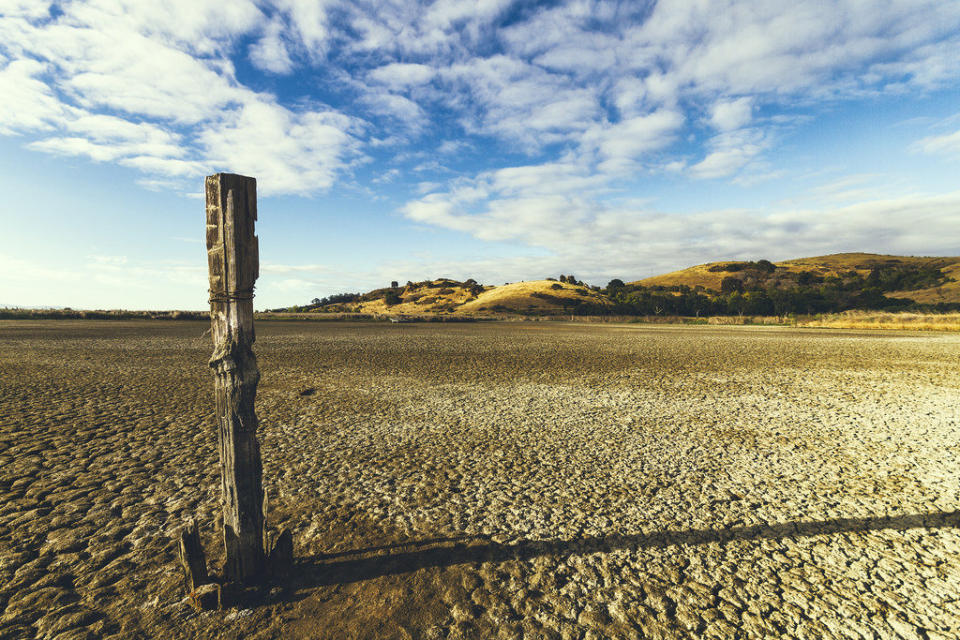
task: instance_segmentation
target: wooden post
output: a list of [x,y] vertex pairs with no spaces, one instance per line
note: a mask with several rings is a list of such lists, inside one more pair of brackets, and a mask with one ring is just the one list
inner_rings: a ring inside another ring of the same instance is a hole
[[255,234],[255,221],[257,217],[256,179],[248,177],[222,173],[206,177],[206,239],[209,275],[211,328],[214,350],[209,364],[214,369],[226,559],[224,579],[250,585],[261,581],[265,573],[265,529],[261,455],[256,433],[258,423],[254,408],[259,372],[252,348],[255,339],[253,316],[253,288],[258,275],[258,240]]

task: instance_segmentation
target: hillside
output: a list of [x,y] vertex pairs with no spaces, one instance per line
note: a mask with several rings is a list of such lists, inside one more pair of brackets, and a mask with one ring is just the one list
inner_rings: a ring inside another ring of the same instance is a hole
[[[845,253],[794,259],[772,263],[776,270],[769,274],[759,274],[766,281],[779,282],[781,287],[804,281],[820,281],[833,277],[842,278],[855,273],[867,279],[874,269],[920,269],[927,268],[940,269],[950,280],[937,286],[925,287],[887,292],[888,297],[907,299],[926,304],[947,303],[960,303],[960,257],[914,257],[861,253]],[[734,261],[721,261],[694,266],[689,268],[636,281],[628,284],[646,287],[669,287],[684,286],[718,292],[725,277],[737,277],[748,283],[757,276],[756,262]]]
[[393,285],[361,294],[339,294],[285,311],[417,316],[575,315],[676,316],[747,315],[776,316],[841,312],[851,310],[912,310],[953,311],[960,309],[960,257],[910,257],[860,253],[847,253],[774,262],[765,260],[713,262],[629,283],[614,279],[604,288],[589,286],[571,276],[486,287],[472,279],[461,282],[447,278]]
[[609,305],[610,303],[602,294],[583,285],[551,280],[542,280],[513,283],[495,287],[481,285],[472,280],[463,282],[443,278],[380,289],[357,296],[355,300],[318,305],[318,309],[330,312],[353,312],[388,315],[408,315],[454,313],[461,315],[514,314],[528,314],[541,315],[561,314],[580,304]]

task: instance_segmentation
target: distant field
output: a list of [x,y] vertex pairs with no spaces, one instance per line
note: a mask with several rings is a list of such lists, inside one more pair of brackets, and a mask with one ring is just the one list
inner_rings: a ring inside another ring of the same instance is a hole
[[263,376],[258,400],[271,524],[293,527],[300,563],[292,579],[262,607],[197,615],[185,604],[169,536],[186,516],[198,516],[208,550],[216,550],[217,460],[206,322],[0,320],[0,638],[734,638],[959,637],[960,633],[960,454],[958,412],[960,336],[949,333],[709,326],[594,325],[542,322],[438,324],[259,322],[256,348]]
[[799,321],[798,326],[847,329],[877,329],[943,331],[960,331],[960,313],[927,314],[906,312],[893,313],[864,311],[853,311],[837,314],[825,314],[821,317]]
[[[621,315],[589,316],[564,315],[548,316],[487,315],[421,314],[407,316],[408,321],[434,323],[517,322],[595,324],[719,325],[775,325],[787,327],[850,329],[938,331],[960,331],[960,313],[930,313],[863,311],[851,311],[842,313],[811,316],[712,316],[699,318],[683,316],[625,316]],[[21,310],[8,310],[5,318],[26,321],[61,319],[108,320],[157,320],[193,321],[206,318],[206,312],[140,312],[108,311],[92,312],[45,310],[41,311]],[[370,313],[335,313],[257,312],[256,317],[259,321],[360,322],[388,322],[388,317]]]

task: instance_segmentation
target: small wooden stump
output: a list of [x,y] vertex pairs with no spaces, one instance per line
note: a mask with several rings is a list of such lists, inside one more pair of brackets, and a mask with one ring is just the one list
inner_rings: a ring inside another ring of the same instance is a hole
[[270,572],[273,577],[284,577],[289,573],[293,566],[293,539],[291,530],[285,528],[276,538],[270,548],[269,557],[269,564]]
[[179,536],[179,557],[185,576],[185,581],[188,592],[193,592],[200,586],[209,582],[205,555],[200,541],[198,529],[195,522],[191,519],[186,523]]
[[189,594],[190,604],[198,611],[205,611],[218,610],[223,608],[224,604],[222,597],[221,585],[214,583],[209,583],[200,586]]

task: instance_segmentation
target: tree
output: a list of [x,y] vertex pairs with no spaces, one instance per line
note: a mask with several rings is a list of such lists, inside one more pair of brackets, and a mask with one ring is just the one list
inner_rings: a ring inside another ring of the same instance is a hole
[[610,281],[607,285],[607,291],[611,291],[615,289],[622,289],[626,284],[620,279],[615,278]]
[[769,273],[773,273],[776,269],[774,264],[768,260],[764,259],[761,259],[755,262],[757,269],[763,272]]
[[392,287],[390,288],[398,288],[399,284],[398,281],[392,281],[390,286]]
[[402,302],[402,300],[398,294],[393,291],[389,291],[391,292],[386,293],[384,297],[385,304],[388,306],[392,306],[398,304]]
[[722,279],[721,284],[721,292],[725,294],[736,292],[742,292],[744,288],[742,280],[733,276],[727,276]]
[[317,298],[313,298],[315,299],[312,299],[311,304],[319,306],[321,303],[321,299]]
[[746,313],[753,315],[770,315],[774,313],[775,307],[773,303],[764,290],[754,290],[745,294],[744,299],[744,305]]

